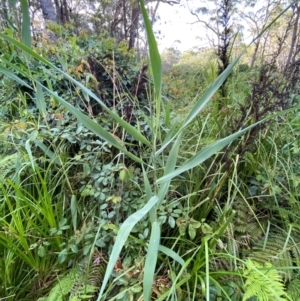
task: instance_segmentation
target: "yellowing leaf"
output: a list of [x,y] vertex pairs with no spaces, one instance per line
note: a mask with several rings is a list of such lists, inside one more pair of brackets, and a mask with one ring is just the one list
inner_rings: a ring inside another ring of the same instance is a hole
[[76,73],[82,73],[83,71],[83,64],[80,64],[76,69]]
[[106,200],[106,202],[109,202],[110,201],[114,204],[120,203],[119,202],[123,199],[119,196],[111,195],[113,196],[109,196]]

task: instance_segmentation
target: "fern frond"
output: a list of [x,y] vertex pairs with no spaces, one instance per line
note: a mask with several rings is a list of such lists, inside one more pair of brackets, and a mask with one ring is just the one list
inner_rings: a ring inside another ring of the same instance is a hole
[[76,273],[77,275],[76,269],[72,269],[68,274],[61,278],[58,282],[51,290],[48,297],[43,297],[38,299],[38,301],[63,301],[64,297],[69,294],[73,287],[76,279]]
[[300,301],[300,279],[294,279],[294,280],[290,282],[287,289],[287,293],[291,296],[292,300],[296,301]]
[[299,266],[300,260],[300,251],[298,245],[300,243],[300,239],[299,234],[293,232],[290,237],[287,243],[287,237],[281,233],[276,233],[269,234],[267,242],[262,239],[256,243],[253,247],[253,252],[250,253],[248,257],[260,263],[270,262],[271,264],[279,270],[285,282],[286,281],[291,281],[293,278],[293,269],[285,269],[288,267]]
[[280,275],[278,273],[270,263],[266,263],[264,266],[258,263],[251,260],[252,259],[247,259],[245,269],[243,275],[246,279],[244,286],[245,293],[243,299],[245,301],[253,297],[257,297],[258,300],[263,301],[272,301],[276,300],[281,301],[291,300],[287,295],[284,289],[284,284],[282,283]]
[[99,289],[100,288],[92,285],[87,284],[85,285],[80,286],[82,287],[77,287],[75,294],[70,297],[69,301],[77,301],[88,300],[92,300],[95,296]]
[[59,279],[58,283],[52,288],[48,297],[42,297],[37,301],[63,301],[66,297],[70,301],[94,300],[98,292],[99,287],[104,275],[106,268],[107,263],[102,254],[96,251],[93,255],[90,261],[87,257],[75,267],[66,275]]
[[0,180],[4,180],[8,175],[15,171],[16,165],[16,160],[17,162],[20,158],[19,154],[17,153],[13,153],[15,154],[7,155],[3,157],[0,156]]
[[77,278],[71,291],[70,297],[71,297],[70,301],[88,300],[92,300],[96,296],[97,292],[102,280],[106,269],[107,263],[102,253],[95,251],[90,261],[87,257],[79,265],[79,272]]

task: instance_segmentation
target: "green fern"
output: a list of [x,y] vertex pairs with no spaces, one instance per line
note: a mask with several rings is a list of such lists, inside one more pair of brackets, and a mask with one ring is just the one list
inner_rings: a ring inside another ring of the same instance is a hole
[[292,300],[296,301],[300,301],[300,279],[294,279],[294,280],[290,282],[287,289],[287,293],[291,296]]
[[16,165],[16,161],[19,160],[19,154],[17,153],[13,153],[15,154],[7,155],[2,158],[0,156],[0,180],[2,181],[10,174],[14,171],[15,171]]
[[244,286],[245,293],[242,301],[250,300],[249,299],[256,296],[259,301],[272,301],[276,300],[280,301],[291,300],[288,296],[284,289],[284,285],[281,280],[281,276],[279,274],[269,262],[264,265],[262,265],[247,258],[243,275],[246,279]]
[[74,295],[71,295],[69,301],[75,301],[88,300],[92,300],[95,296],[99,289],[100,288],[95,286],[88,284],[84,285],[80,286],[82,287],[77,287],[77,289]]
[[100,284],[103,278],[105,271],[107,262],[104,258],[101,253],[95,252],[90,260],[87,258],[85,259],[74,268],[66,275],[60,279],[58,282],[51,290],[48,297],[42,297],[37,301],[61,301],[66,300],[73,301],[90,300],[88,301],[94,300],[98,292]]
[[262,264],[266,262],[270,263],[279,271],[283,278],[284,282],[290,281],[294,278],[294,274],[293,269],[285,269],[288,267],[299,266],[300,262],[300,250],[298,246],[300,242],[299,234],[292,232],[288,242],[287,241],[287,236],[283,233],[277,232],[275,233],[270,233],[266,242],[265,243],[265,239],[262,239],[256,243],[253,247],[251,252],[248,257]]
[[76,280],[76,276],[79,272],[75,270],[77,269],[72,269],[69,273],[60,279],[59,280],[57,284],[52,288],[48,297],[43,297],[37,300],[40,301],[63,301],[64,297],[68,295],[72,289],[74,285]]
[[249,204],[244,200],[240,198],[237,198],[233,206],[233,208],[236,212],[231,224],[233,234],[234,232],[235,243],[240,246],[247,247],[253,242],[259,239],[263,234],[263,228],[265,221],[258,220],[257,214],[257,210],[254,206]]

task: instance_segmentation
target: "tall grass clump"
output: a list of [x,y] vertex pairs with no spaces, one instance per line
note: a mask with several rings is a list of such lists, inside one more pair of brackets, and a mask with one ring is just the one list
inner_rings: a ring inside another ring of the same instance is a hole
[[[234,204],[235,197],[239,194],[235,170],[238,158],[230,162],[233,172],[225,173],[219,166],[219,152],[238,138],[257,126],[262,120],[247,123],[229,135],[217,140],[212,133],[211,139],[201,140],[206,121],[199,123],[195,122],[202,111],[225,81],[239,61],[239,55],[216,80],[212,82],[202,95],[193,105],[183,120],[175,124],[171,122],[170,104],[162,100],[162,69],[160,56],[143,0],[140,0],[149,46],[149,62],[153,85],[148,92],[150,116],[143,116],[152,134],[146,137],[141,129],[141,124],[139,120],[133,125],[107,106],[97,95],[81,83],[30,48],[30,32],[27,18],[23,18],[24,27],[22,43],[8,35],[1,33],[0,37],[9,43],[17,51],[24,56],[24,62],[18,66],[3,56],[0,65],[0,72],[35,94],[41,120],[46,118],[47,94],[55,104],[59,104],[76,118],[83,126],[96,135],[109,146],[118,150],[113,159],[124,158],[140,168],[143,183],[139,185],[143,195],[134,200],[141,206],[136,206],[136,211],[128,216],[122,216],[123,220],[118,226],[111,224],[105,225],[100,222],[92,244],[84,248],[83,255],[90,254],[90,262],[101,231],[110,227],[116,234],[113,245],[109,248],[109,258],[97,258],[94,262],[104,260],[107,264],[105,273],[101,274],[102,282],[96,301],[121,298],[126,294],[140,293],[138,298],[149,301],[155,293],[157,300],[181,300],[186,297],[195,300],[203,298],[207,300],[221,294],[229,301],[233,294],[232,289],[237,287],[225,283],[223,277],[225,273],[233,277],[243,278],[242,274],[235,270],[244,265],[250,271],[244,274],[245,279],[251,274],[255,278],[258,274],[262,280],[268,277],[260,270],[273,269],[271,265],[262,266],[255,263],[238,260],[233,248],[228,251],[220,238],[226,234],[230,242],[230,227],[235,215]],[[74,197],[59,193],[65,189],[61,183],[68,182],[63,168],[58,182],[47,177],[47,172],[39,170],[32,154],[31,143],[37,144],[51,160],[58,161],[55,152],[33,136],[26,141],[25,148],[33,174],[33,184],[9,181],[3,185],[2,209],[4,216],[1,220],[6,231],[1,233],[2,253],[7,259],[7,264],[15,262],[28,268],[12,275],[17,278],[13,281],[5,261],[1,263],[7,273],[2,276],[6,291],[17,281],[26,281],[24,270],[35,275],[51,270],[53,262],[46,256],[47,252],[58,253],[58,262],[63,263],[70,250],[65,247],[63,236],[71,235],[67,222],[76,227],[77,208],[74,209]],[[39,77],[32,73],[30,68],[32,61],[37,61],[50,70],[54,71],[83,93],[87,99],[93,99],[123,133],[135,140],[141,149],[146,149],[147,155],[143,156],[131,150],[122,140],[92,117],[85,114],[52,89],[51,80],[41,81]],[[133,272],[120,261],[124,253],[128,254],[133,243],[139,246],[143,255],[138,272]],[[220,262],[225,258],[233,268],[233,272],[212,270],[211,259]],[[228,180],[230,192],[225,202],[216,200],[217,193],[225,181]],[[118,287],[124,279],[129,283],[131,278],[138,273],[142,274],[133,287],[128,287],[124,292],[118,292]],[[171,281],[169,287],[162,292],[157,291],[158,282],[156,274],[164,275]],[[135,226],[146,220],[148,233],[134,234]],[[206,220],[212,212],[212,207],[216,208],[217,220],[214,225],[208,224]],[[268,294],[279,300],[283,290],[271,289]],[[198,137],[196,148],[187,150],[188,140]],[[212,172],[203,170],[202,164],[208,160]],[[213,187],[205,198],[201,198],[201,193],[209,189]],[[114,196],[110,196],[113,205],[121,201]],[[31,243],[30,237],[39,237],[39,243]],[[278,282],[277,273],[272,273],[273,284]],[[123,168],[120,178],[124,178],[128,168]],[[64,218],[69,206],[70,208],[69,219]],[[23,6],[24,16],[29,7]],[[8,290],[7,297],[15,293]],[[121,270],[123,274],[117,274],[116,270]],[[167,223],[172,230],[166,230]],[[244,286],[241,279],[238,285]],[[169,271],[163,271],[167,265]],[[92,217],[100,220],[100,216]],[[116,278],[110,281],[112,275]],[[226,250],[218,253],[217,250]]]
[[32,300],[37,296],[36,291],[48,286],[55,278],[57,271],[57,256],[61,251],[66,241],[66,237],[71,236],[70,227],[66,225],[66,216],[70,216],[68,199],[69,198],[65,192],[64,187],[68,185],[64,172],[53,174],[51,165],[46,169],[33,168],[23,157],[24,162],[18,169],[15,177],[7,178],[1,182],[1,193],[0,191],[1,204],[0,209],[1,213],[0,224],[1,230],[0,235],[1,273],[0,280],[1,278],[0,294],[7,300]]

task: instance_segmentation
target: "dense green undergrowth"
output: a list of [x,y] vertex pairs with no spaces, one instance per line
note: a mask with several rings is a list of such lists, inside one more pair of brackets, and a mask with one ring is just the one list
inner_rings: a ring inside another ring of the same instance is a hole
[[[10,44],[2,44],[1,69],[6,76],[1,79],[0,120],[0,151],[0,299],[9,300],[215,300],[298,300],[300,293],[298,267],[300,263],[299,200],[300,171],[297,158],[300,152],[298,108],[292,108],[290,94],[282,95],[287,83],[274,80],[275,71],[268,65],[249,69],[235,61],[224,74],[217,77],[215,60],[197,67],[186,58],[164,73],[163,98],[161,94],[160,60],[148,25],[151,61],[140,62],[133,51],[111,39],[81,36],[37,46],[29,61],[26,53],[30,52],[8,35],[7,40]],[[229,93],[226,99],[218,94],[218,89],[232,70],[232,75],[227,83]],[[285,108],[291,108],[286,113],[260,124],[253,124]],[[191,77],[187,86],[184,82],[188,70]],[[249,126],[248,131],[240,131]]]

